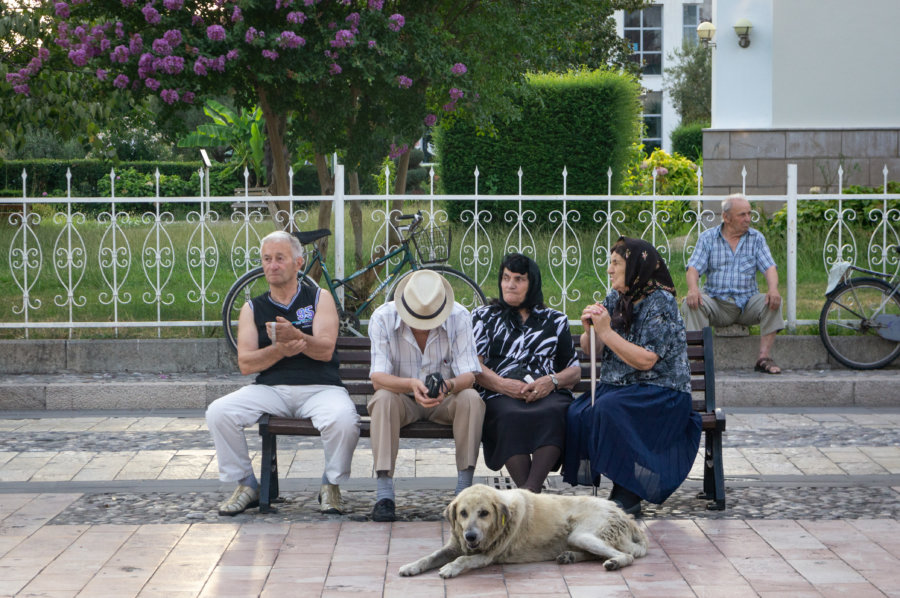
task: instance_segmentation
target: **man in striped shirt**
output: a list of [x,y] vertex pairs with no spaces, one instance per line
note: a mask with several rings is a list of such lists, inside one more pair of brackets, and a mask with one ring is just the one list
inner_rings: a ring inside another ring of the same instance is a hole
[[[485,406],[479,393],[473,389],[475,375],[482,371],[475,349],[473,330],[470,313],[455,301],[451,284],[433,270],[419,270],[401,280],[395,293],[395,300],[382,305],[372,315],[368,329],[372,352],[370,377],[376,391],[367,406],[371,419],[370,431],[377,485],[376,503],[371,516],[374,521],[395,521],[393,474],[399,446],[399,434],[402,427],[415,421],[428,420],[453,426],[458,476],[457,493],[471,485],[480,447]],[[443,379],[434,397],[424,382],[433,373],[439,373]]]
[[[754,370],[777,375],[782,372],[770,356],[777,332],[785,328],[781,312],[781,297],[778,290],[778,275],[775,263],[762,233],[750,227],[751,217],[751,205],[743,195],[733,194],[722,202],[722,224],[700,234],[696,248],[688,261],[686,275],[688,291],[682,307],[687,330],[699,330],[706,326],[722,327],[737,323],[746,326],[760,324],[760,349]],[[759,292],[756,280],[756,271],[763,272],[767,287],[766,293]],[[702,293],[699,287],[699,280],[706,273],[706,281]]]

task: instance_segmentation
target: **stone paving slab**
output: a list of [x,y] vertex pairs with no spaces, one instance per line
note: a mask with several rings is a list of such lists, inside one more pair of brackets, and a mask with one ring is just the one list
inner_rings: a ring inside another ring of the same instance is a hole
[[[651,539],[650,553],[622,572],[607,572],[595,562],[564,566],[548,563],[494,566],[446,582],[433,573],[408,580],[397,575],[398,566],[440,546],[448,530],[440,517],[455,484],[449,440],[403,440],[401,454],[403,477],[397,480],[398,523],[381,525],[367,520],[374,498],[368,440],[362,441],[354,461],[354,474],[343,493],[351,511],[341,516],[320,515],[315,498],[321,459],[319,438],[289,439],[279,445],[283,498],[277,513],[262,515],[253,509],[234,518],[218,517],[216,507],[231,489],[216,479],[215,459],[201,411],[109,412],[10,412],[0,416],[0,596],[343,596],[350,592],[364,596],[687,596],[900,596],[900,409],[757,408],[729,411],[725,447],[727,510],[710,512],[695,495],[702,485],[699,459],[685,484],[663,505],[644,504],[643,524]],[[552,475],[545,492],[589,495],[590,488],[571,488]],[[511,482],[480,467],[477,480],[503,486]],[[258,455],[258,434],[247,430],[253,452]],[[610,486],[605,480],[598,493],[604,497]]]
[[448,532],[447,524],[434,521],[385,524],[348,521],[325,522],[128,525],[43,525],[0,551],[0,595],[7,596],[314,596],[353,595],[372,596],[607,596],[896,596],[900,590],[895,568],[900,562],[900,525],[889,519],[822,520],[646,519],[641,522],[649,538],[649,554],[621,571],[607,572],[595,561],[562,566],[551,562],[491,566],[444,581],[433,571],[414,578],[400,578],[398,567],[440,546]]

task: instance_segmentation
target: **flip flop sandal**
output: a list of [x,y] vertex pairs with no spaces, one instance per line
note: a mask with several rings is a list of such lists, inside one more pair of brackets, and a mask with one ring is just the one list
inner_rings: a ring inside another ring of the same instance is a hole
[[768,358],[763,358],[757,361],[754,369],[756,371],[774,375],[777,374],[781,374],[781,369],[772,359],[767,357]]

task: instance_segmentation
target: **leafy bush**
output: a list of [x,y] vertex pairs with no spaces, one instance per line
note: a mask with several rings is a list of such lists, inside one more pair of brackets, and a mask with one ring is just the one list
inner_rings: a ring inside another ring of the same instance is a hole
[[672,131],[671,137],[673,153],[680,154],[694,160],[698,160],[702,159],[703,128],[709,127],[709,122],[697,123],[681,124]]
[[[523,193],[541,195],[562,193],[562,170],[567,169],[567,193],[572,195],[605,193],[607,189],[607,168],[613,170],[613,192],[619,192],[629,157],[629,148],[638,137],[640,120],[639,85],[631,75],[604,71],[583,71],[564,74],[530,75],[528,81],[531,93],[522,101],[522,119],[516,122],[498,123],[491,137],[468,123],[458,121],[436,135],[437,154],[441,156],[440,173],[443,192],[449,194],[471,194],[474,190],[474,172],[477,166],[479,173],[479,194],[518,194],[517,170],[523,169]],[[523,208],[535,211],[539,223],[547,223],[552,204],[548,202],[525,202]],[[448,202],[446,209],[451,221],[458,221],[463,210],[471,209],[467,202]],[[511,207],[509,203],[484,201],[478,207],[500,215]],[[592,205],[580,206],[573,204],[572,209],[594,210]]]
[[[674,195],[697,195],[697,165],[686,157],[676,154],[671,155],[661,149],[654,150],[649,157],[643,152],[643,146],[636,146],[633,151],[633,159],[629,165],[622,193],[630,195],[653,195],[653,173],[656,172],[656,196]],[[689,202],[681,200],[658,200],[656,210],[665,210],[669,215],[668,221],[660,223],[664,230],[671,234],[683,233],[692,225],[684,220],[683,215],[690,208]],[[651,201],[630,203],[620,209],[626,214],[626,222],[637,222],[639,213],[651,209]]]
[[[835,221],[825,217],[829,210],[838,210],[838,200],[798,202],[797,212],[798,216],[798,222],[803,223],[804,229],[813,228],[830,228]],[[875,208],[883,209],[882,203],[871,200],[845,200],[842,205],[843,209],[853,210],[856,214],[853,226],[861,230],[872,231],[877,227],[880,221],[868,218],[868,212]],[[786,229],[787,217],[787,205],[779,210],[765,223],[760,228],[774,233],[783,234]],[[857,185],[845,187],[843,191],[846,194],[880,194],[884,192],[884,186],[872,187]],[[900,181],[888,181],[887,192],[891,194],[900,194]],[[888,210],[900,209],[900,200],[888,200],[887,205]]]

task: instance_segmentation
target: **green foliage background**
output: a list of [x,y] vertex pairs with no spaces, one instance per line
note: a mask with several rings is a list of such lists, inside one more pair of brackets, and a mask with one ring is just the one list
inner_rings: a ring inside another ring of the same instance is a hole
[[[438,134],[436,142],[441,162],[439,172],[443,192],[449,194],[471,194],[474,189],[474,170],[480,170],[478,194],[518,194],[518,167],[523,169],[523,194],[562,194],[562,170],[567,169],[567,193],[571,195],[605,193],[607,189],[607,170],[611,167],[613,174],[613,193],[619,192],[629,159],[629,149],[639,136],[640,86],[631,75],[599,70],[553,74],[528,75],[528,84],[533,92],[521,100],[521,120],[500,124],[489,134],[466,122],[457,122]],[[527,202],[523,208],[535,211],[538,222],[547,223],[551,204],[544,202]],[[451,202],[445,207],[452,222],[456,221],[464,209],[472,209],[464,202]],[[504,206],[484,201],[479,208],[499,212]]]

